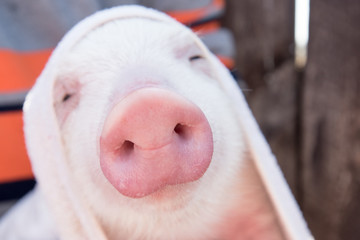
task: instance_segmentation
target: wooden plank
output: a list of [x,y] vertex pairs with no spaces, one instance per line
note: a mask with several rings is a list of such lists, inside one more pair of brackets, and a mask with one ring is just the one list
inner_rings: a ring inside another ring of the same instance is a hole
[[359,25],[360,21],[360,2],[348,0],[344,1],[338,0],[311,0],[309,60],[305,75],[304,88],[303,131],[304,197],[303,208],[310,227],[316,239],[325,239],[329,240],[342,239],[359,239],[360,233],[360,206],[359,202],[360,178],[360,43]]

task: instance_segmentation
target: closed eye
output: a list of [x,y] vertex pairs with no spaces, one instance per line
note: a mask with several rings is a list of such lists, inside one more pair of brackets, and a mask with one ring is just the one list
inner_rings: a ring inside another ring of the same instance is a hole
[[194,61],[200,59],[202,59],[204,57],[200,55],[193,55],[195,56],[191,56],[189,59],[190,61]]
[[64,95],[62,99],[62,102],[65,102],[71,98],[72,94],[67,93],[67,94]]

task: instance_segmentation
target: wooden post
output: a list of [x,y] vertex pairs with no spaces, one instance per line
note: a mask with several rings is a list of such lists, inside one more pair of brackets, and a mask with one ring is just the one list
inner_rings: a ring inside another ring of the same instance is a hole
[[317,240],[354,240],[360,238],[360,26],[360,2],[353,0],[311,0],[310,11],[310,34],[308,54],[308,64],[303,73],[298,74],[293,67],[293,14],[294,2],[285,0],[228,0],[224,24],[232,30],[235,36],[237,47],[237,66],[248,86],[245,93],[256,118],[269,142],[290,185],[303,211],[310,228]]
[[305,72],[303,99],[303,155],[304,173],[303,177],[304,193],[303,211],[316,239],[334,240],[339,239],[359,239],[360,233],[360,117],[360,2],[348,0],[311,0],[309,52],[308,65]]

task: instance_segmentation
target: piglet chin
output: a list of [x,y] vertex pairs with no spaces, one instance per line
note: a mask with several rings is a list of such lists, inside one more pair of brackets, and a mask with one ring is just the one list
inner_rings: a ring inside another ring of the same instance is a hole
[[100,165],[105,176],[112,185],[123,195],[134,198],[144,197],[160,190],[167,186],[187,183],[195,181],[202,177],[210,164],[213,152],[213,138],[210,126],[203,112],[193,103],[178,94],[168,90],[153,87],[139,89],[129,94],[113,107],[105,121],[100,141]]

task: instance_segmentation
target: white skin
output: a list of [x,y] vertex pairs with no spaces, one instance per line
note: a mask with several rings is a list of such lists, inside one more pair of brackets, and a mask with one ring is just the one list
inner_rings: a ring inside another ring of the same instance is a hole
[[[78,190],[77,195],[96,218],[108,239],[272,239],[284,239],[275,215],[264,188],[247,153],[247,148],[234,109],[234,105],[223,91],[214,77],[214,73],[202,49],[198,47],[190,32],[173,25],[146,19],[134,18],[105,24],[89,34],[75,46],[59,66],[59,74],[54,89],[54,105],[60,127],[68,164],[73,171],[74,183]],[[211,162],[205,173],[197,180],[176,185],[169,185],[142,197],[127,197],[120,193],[105,176],[100,166],[100,138],[107,117],[114,106],[136,88],[153,86],[163,88],[180,95],[189,100],[201,109],[210,125],[213,137],[213,152]],[[202,56],[192,60],[192,56]]]

